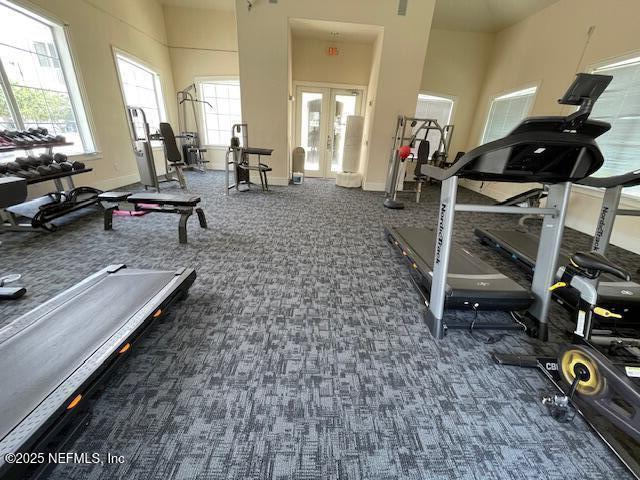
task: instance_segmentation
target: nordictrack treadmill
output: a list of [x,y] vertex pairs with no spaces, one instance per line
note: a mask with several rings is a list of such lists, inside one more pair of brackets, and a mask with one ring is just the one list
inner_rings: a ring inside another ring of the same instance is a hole
[[94,274],[9,324],[0,330],[0,451],[0,476],[11,475],[20,477],[19,466],[6,463],[7,455],[19,452],[42,452],[68,421],[83,409],[94,388],[132,348],[133,343],[150,323],[161,316],[173,302],[186,296],[197,275],[193,269],[168,270],[164,271],[129,269],[122,265],[112,265]]
[[[461,247],[455,245],[447,277],[446,307],[454,309],[499,310],[511,311],[527,309],[534,299],[529,291]],[[385,231],[388,241],[398,248],[416,274],[418,285],[426,300],[431,289],[433,266],[433,254],[436,242],[434,230],[414,227],[386,227]]]
[[[605,254],[612,232],[616,216],[620,215],[631,216],[640,216],[640,210],[623,209],[619,208],[622,189],[640,185],[640,171],[633,171],[622,175],[607,177],[590,177],[580,180],[577,184],[605,189],[602,204],[591,247],[594,252]],[[478,229],[474,232],[482,243],[493,248],[511,259],[524,269],[533,271],[539,242],[539,238],[533,234],[515,230]],[[605,273],[601,277],[598,287],[599,305],[624,317],[635,318],[640,314],[640,284],[632,281],[623,281]],[[573,288],[554,289],[553,295],[557,302],[573,311],[578,304],[579,293]],[[559,265],[569,264],[570,252],[561,249],[559,256]]]
[[[477,213],[538,214],[544,217],[541,239],[536,257],[536,267],[531,286],[533,301],[530,307],[518,317],[527,328],[528,333],[543,340],[548,338],[548,317],[551,295],[549,288],[554,282],[567,207],[572,184],[592,174],[602,166],[604,159],[594,139],[612,128],[608,123],[588,119],[592,107],[613,77],[593,74],[579,74],[559,103],[576,106],[581,107],[570,116],[536,117],[526,119],[507,136],[473,149],[448,168],[440,168],[433,165],[422,165],[422,173],[442,182],[433,259],[433,268],[426,321],[433,336],[439,339],[443,338],[449,325],[444,316],[447,303],[452,260],[459,252],[453,241],[455,212],[464,211]],[[470,205],[457,203],[457,186],[460,178],[482,181],[521,183],[535,182],[549,185],[546,208],[534,207]],[[415,245],[410,245],[413,251],[417,250]]]

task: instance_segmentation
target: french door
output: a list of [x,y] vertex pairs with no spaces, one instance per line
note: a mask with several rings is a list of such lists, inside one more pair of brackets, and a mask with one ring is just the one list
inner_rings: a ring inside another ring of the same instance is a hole
[[361,115],[363,90],[357,89],[345,89],[322,87],[298,86],[296,90],[296,145],[304,148],[306,153],[305,164],[305,176],[332,178],[342,170],[346,125],[348,115]]

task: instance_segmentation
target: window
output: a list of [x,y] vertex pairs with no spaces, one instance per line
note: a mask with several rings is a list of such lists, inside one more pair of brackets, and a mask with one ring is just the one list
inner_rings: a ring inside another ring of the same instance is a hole
[[[431,119],[435,119],[442,128],[451,123],[454,104],[454,100],[450,98],[425,94],[419,94],[415,114],[416,118]],[[440,141],[440,134],[436,131],[430,130],[426,138],[429,142],[431,149],[437,149]]]
[[[0,129],[25,129],[41,127],[56,135],[63,135],[73,146],[57,149],[69,155],[95,152],[95,148],[73,66],[63,27],[8,2],[0,0]],[[7,159],[12,159],[14,154],[6,154]]]
[[[613,80],[600,98],[595,104],[590,118],[606,121],[612,125],[611,130],[598,138],[597,142],[604,155],[605,163],[593,176],[609,176],[622,174],[640,168],[640,158],[637,154],[640,150],[640,57],[614,63],[596,69],[593,73],[612,75]],[[623,192],[640,197],[640,187],[626,188]]]
[[232,125],[241,123],[240,85],[238,79],[221,79],[217,80],[204,80],[199,83],[201,100],[209,103],[211,107],[204,103],[203,104],[205,143],[208,145],[229,145],[230,141]]
[[522,120],[528,116],[534,101],[537,87],[531,87],[496,97],[492,101],[481,142],[483,144],[502,138],[510,133]]
[[[127,106],[139,107],[143,109],[149,126],[150,133],[156,133],[159,129],[159,123],[166,120],[166,115],[160,82],[159,74],[140,63],[136,60],[120,52],[116,52],[116,62],[124,99]],[[151,143],[155,145],[156,141]]]

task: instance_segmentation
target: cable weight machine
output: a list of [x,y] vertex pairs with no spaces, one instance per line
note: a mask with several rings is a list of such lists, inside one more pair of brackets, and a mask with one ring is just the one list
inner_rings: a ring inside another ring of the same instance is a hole
[[[454,125],[441,126],[436,119],[417,118],[398,115],[386,184],[384,207],[391,209],[403,209],[405,204],[397,199],[398,191],[416,194],[416,203],[419,203],[423,183],[430,179],[421,173],[420,169],[422,165],[429,164],[441,167],[447,164],[447,161]],[[404,183],[404,174],[401,165],[409,158],[415,158],[416,162],[414,173],[415,189],[408,191],[397,187]],[[427,137],[432,130],[439,134],[437,147],[429,159],[430,142]],[[418,141],[417,149],[415,154],[411,151],[416,147]]]

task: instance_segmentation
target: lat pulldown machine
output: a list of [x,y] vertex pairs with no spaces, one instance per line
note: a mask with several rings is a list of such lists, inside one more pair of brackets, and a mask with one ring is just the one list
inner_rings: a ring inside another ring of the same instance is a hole
[[[429,162],[441,166],[446,164],[449,148],[454,127],[453,125],[440,126],[436,119],[425,119],[402,116],[398,116],[393,146],[390,159],[385,191],[386,195],[384,206],[390,209],[404,209],[404,204],[397,199],[398,185],[402,181],[399,177],[401,173],[401,165],[412,155],[411,150],[418,143],[415,173],[416,189],[407,193],[416,193],[416,204],[420,199],[422,184],[427,178],[420,173],[420,167]],[[432,131],[439,132],[438,145],[430,160],[429,155],[430,145],[427,136]]]

